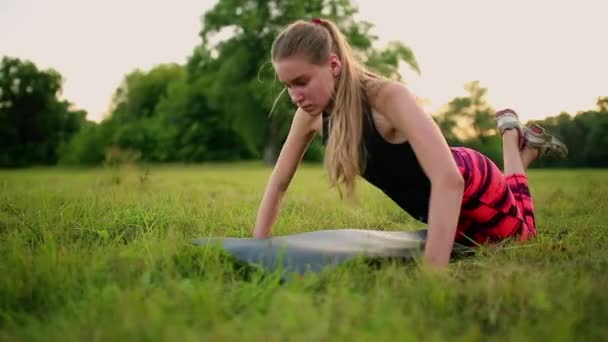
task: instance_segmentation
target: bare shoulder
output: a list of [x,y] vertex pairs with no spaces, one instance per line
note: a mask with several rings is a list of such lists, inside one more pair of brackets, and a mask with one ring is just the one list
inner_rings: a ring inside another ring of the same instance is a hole
[[396,108],[394,107],[401,103],[415,102],[414,96],[404,84],[396,81],[388,80],[375,80],[369,83],[368,92],[371,106],[378,112],[382,113],[382,114],[394,112]]
[[404,84],[394,81],[385,81],[376,87],[375,96],[372,97],[370,101],[375,114],[387,122],[387,126],[393,131],[399,133],[393,133],[404,139],[410,140],[412,132],[411,131],[414,127],[418,127],[422,124],[426,125],[432,122],[431,117],[424,110],[416,98]]
[[372,105],[378,101],[378,96],[383,92],[387,85],[391,85],[392,81],[382,78],[376,79],[372,78],[366,80],[364,84],[365,84],[365,88],[366,94]]

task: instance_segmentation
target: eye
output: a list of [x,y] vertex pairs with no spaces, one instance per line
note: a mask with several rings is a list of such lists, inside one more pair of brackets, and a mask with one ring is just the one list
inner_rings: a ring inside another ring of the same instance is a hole
[[308,81],[308,79],[298,79],[293,82],[294,85],[299,86],[303,86],[307,85]]

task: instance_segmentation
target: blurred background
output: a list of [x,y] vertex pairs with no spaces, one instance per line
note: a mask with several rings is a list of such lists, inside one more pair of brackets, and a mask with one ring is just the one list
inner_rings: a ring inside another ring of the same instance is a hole
[[[287,133],[295,108],[284,95],[270,116],[273,103],[282,90],[269,61],[271,43],[280,30],[293,20],[320,17],[333,19],[347,35],[361,61],[376,72],[404,82],[418,97],[421,105],[439,124],[450,144],[477,148],[501,164],[501,142],[494,129],[493,111],[507,107],[517,110],[524,121],[537,121],[558,135],[571,149],[568,161],[542,160],[536,167],[608,167],[608,59],[604,23],[608,5],[601,1],[459,1],[317,0],[305,1],[289,0],[141,1],[3,0],[0,4],[0,167],[8,168],[47,165],[97,166],[118,163],[198,163],[214,161],[259,161],[273,166]],[[305,162],[316,163],[322,160],[323,148],[318,137],[305,155]]]

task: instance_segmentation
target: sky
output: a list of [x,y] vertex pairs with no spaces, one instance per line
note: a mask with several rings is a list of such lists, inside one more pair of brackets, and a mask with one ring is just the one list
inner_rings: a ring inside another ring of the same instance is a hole
[[[476,80],[488,90],[487,100],[495,108],[514,108],[524,120],[538,119],[564,111],[573,114],[581,110],[594,109],[597,96],[608,96],[608,30],[605,25],[608,1],[516,0],[505,1],[483,0],[438,1],[430,0],[351,0],[360,7],[357,19],[369,21],[374,25],[373,33],[379,37],[378,48],[393,40],[400,41],[414,51],[421,70],[421,75],[404,66],[402,70],[405,82],[416,95],[427,100],[426,110],[432,114],[454,97],[466,95],[464,84]],[[54,68],[64,76],[63,97],[88,112],[88,120],[100,121],[107,114],[112,95],[126,74],[136,69],[147,70],[161,63],[185,63],[195,46],[200,43],[201,16],[218,1],[166,0],[0,0],[0,55],[30,60],[43,69]]]

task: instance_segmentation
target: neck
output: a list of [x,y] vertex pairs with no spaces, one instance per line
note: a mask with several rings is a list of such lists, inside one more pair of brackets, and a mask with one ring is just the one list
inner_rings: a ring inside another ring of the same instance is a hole
[[333,111],[335,104],[334,100],[335,100],[334,96],[333,95],[330,99],[330,100],[327,105],[323,111],[324,112],[331,114]]

